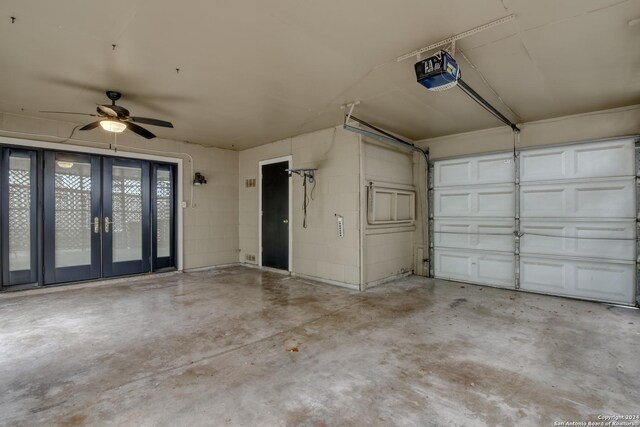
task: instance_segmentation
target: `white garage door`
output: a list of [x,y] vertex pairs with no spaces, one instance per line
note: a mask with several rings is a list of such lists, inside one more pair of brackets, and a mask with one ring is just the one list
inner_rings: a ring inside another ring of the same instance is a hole
[[619,140],[522,151],[520,155],[520,223],[521,239],[520,280],[522,289],[553,294],[629,304],[634,304],[636,247],[635,148],[633,139]]
[[[519,262],[519,282],[521,290],[627,304],[635,304],[636,261],[636,207],[635,144],[632,138],[546,148],[523,150],[519,156],[519,186],[514,185],[516,169],[512,153],[469,157],[434,162],[432,214],[434,277],[511,288],[516,286],[516,262]],[[516,240],[513,234],[516,228],[520,235],[519,259],[516,255]]]
[[495,155],[481,156],[435,162],[433,173],[433,215],[434,271],[435,277],[459,280],[467,282],[514,288],[515,284],[515,241],[514,237],[516,196],[515,187],[515,170],[512,153]]

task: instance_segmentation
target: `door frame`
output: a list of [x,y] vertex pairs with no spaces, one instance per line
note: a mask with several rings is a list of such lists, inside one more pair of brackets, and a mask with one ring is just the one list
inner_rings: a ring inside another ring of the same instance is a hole
[[[56,203],[55,192],[55,164],[59,156],[64,160],[76,162],[83,160],[90,164],[91,185],[90,208],[90,221],[96,218],[101,218],[101,159],[97,155],[72,153],[61,151],[44,151],[42,156],[44,161],[43,179],[44,177],[43,190],[44,195],[43,202],[43,231],[42,238],[45,253],[55,253],[55,207]],[[70,282],[100,279],[102,270],[101,255],[101,235],[93,229],[90,222],[91,263],[85,265],[61,267],[55,267],[55,256],[43,256],[43,280],[42,285],[49,285]]]
[[[288,168],[292,169],[292,155],[291,155],[265,160],[258,161],[258,200],[259,204],[258,213],[258,266],[262,267],[262,167],[265,165],[284,162],[288,162]],[[288,227],[288,240],[289,244],[288,259],[288,267],[287,271],[292,272],[293,247],[292,228],[293,223],[292,212],[292,177],[289,177],[288,190],[288,216],[289,220]]]
[[[151,252],[151,228],[150,183],[151,179],[150,172],[150,162],[136,159],[125,159],[114,157],[102,157],[102,188],[101,194],[102,210],[101,215],[103,223],[101,236],[102,240],[102,276],[106,278],[128,275],[144,274],[152,271]],[[113,261],[113,229],[106,231],[107,218],[111,218],[113,224],[113,191],[113,167],[124,167],[136,169],[140,168],[141,184],[141,230],[142,234],[141,245],[141,260]]]
[[[150,196],[151,206],[150,206],[152,242],[151,247],[151,271],[153,272],[169,268],[175,265],[176,253],[176,222],[175,218],[176,204],[176,168],[175,164],[156,162],[150,162],[151,180],[151,192]],[[171,241],[169,257],[157,257],[157,173],[159,168],[169,168],[171,184],[170,201],[170,239]]]
[[[0,136],[0,145],[7,147],[13,146],[14,148],[23,147],[27,149],[39,149],[81,154],[89,154],[154,161],[168,163],[172,163],[177,166],[176,183],[176,254],[177,270],[182,272],[184,257],[183,230],[183,222],[184,220],[183,207],[184,159],[177,157],[170,157],[181,153],[167,152],[167,156],[162,155],[162,150],[153,150],[123,145],[118,146],[121,150],[116,151],[111,149],[103,148],[98,148],[80,145],[17,138]],[[110,145],[108,143],[104,143],[92,141],[86,141],[86,143],[95,144]],[[158,155],[140,153],[145,151],[159,153]],[[142,152],[126,151],[127,149],[138,150]],[[191,171],[193,164],[191,160]]]
[[[2,277],[0,277],[0,289],[37,282],[40,262],[39,251],[38,209],[37,209],[39,197],[38,190],[38,182],[40,175],[38,168],[38,155],[37,150],[24,148],[2,147],[0,151],[1,172],[2,176],[0,192],[0,233],[2,253],[0,260],[0,267],[2,267]],[[29,212],[30,240],[30,269],[11,272],[9,268],[9,197],[9,164],[12,151],[26,155],[30,163],[30,189]],[[11,282],[22,282],[16,284]]]

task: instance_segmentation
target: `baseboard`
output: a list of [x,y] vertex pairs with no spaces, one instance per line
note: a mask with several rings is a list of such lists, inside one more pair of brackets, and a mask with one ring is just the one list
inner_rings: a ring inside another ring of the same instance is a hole
[[389,282],[399,279],[408,277],[414,274],[410,271],[405,272],[401,273],[371,282],[365,283],[364,288],[364,290],[366,290],[383,284]]
[[219,269],[239,266],[244,265],[244,264],[237,262],[235,263],[231,263],[209,266],[192,268],[183,270],[184,273],[202,272],[203,271],[214,270]]
[[306,275],[293,272],[290,274],[295,277],[298,277],[303,279],[310,280],[318,282],[352,290],[359,290],[359,285],[350,284],[342,282],[311,276]]

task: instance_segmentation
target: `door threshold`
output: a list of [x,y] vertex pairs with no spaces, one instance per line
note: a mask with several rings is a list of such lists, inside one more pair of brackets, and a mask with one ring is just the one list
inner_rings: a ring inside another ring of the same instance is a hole
[[96,287],[107,285],[114,285],[127,282],[172,276],[183,272],[174,269],[171,271],[165,271],[125,276],[121,276],[109,278],[104,278],[93,280],[45,285],[44,286],[35,284],[23,285],[18,285],[8,288],[0,290],[0,299],[31,295],[35,295],[68,290],[73,290]]

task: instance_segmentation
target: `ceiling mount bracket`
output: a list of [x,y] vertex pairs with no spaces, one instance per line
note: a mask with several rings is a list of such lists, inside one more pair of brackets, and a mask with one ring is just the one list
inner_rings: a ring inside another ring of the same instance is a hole
[[340,108],[344,110],[349,109],[348,113],[346,114],[344,124],[346,125],[350,121],[354,108],[362,102],[360,101],[356,101],[349,103],[342,106]]
[[440,41],[398,57],[395,61],[400,62],[410,58],[415,57],[423,53],[440,48],[458,40],[465,38],[483,31],[513,20],[517,15],[512,14],[493,21],[458,34],[447,38]]

